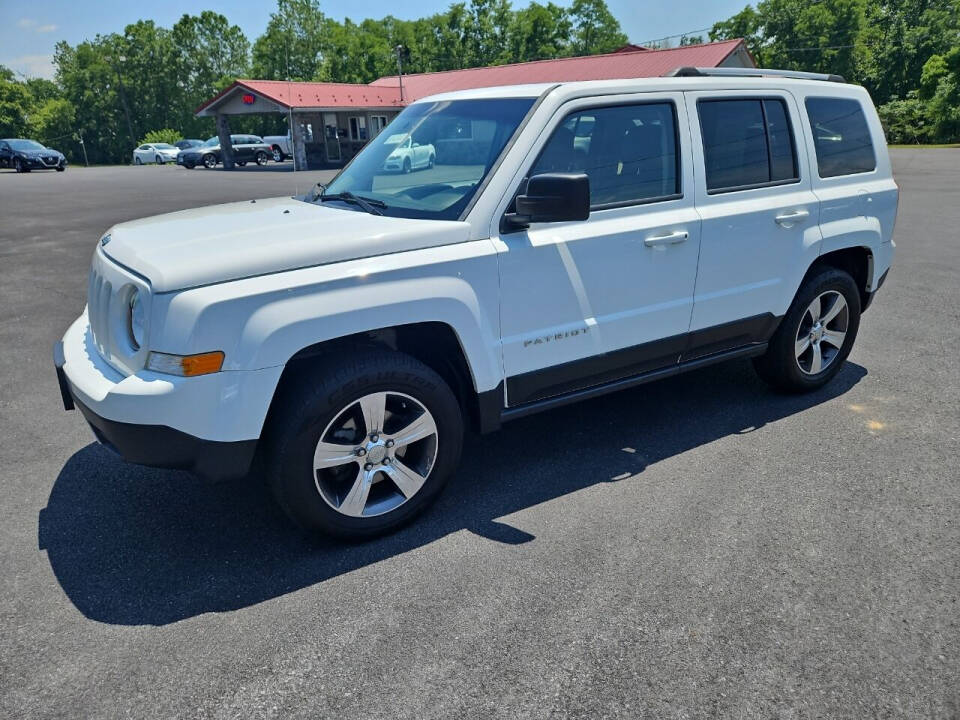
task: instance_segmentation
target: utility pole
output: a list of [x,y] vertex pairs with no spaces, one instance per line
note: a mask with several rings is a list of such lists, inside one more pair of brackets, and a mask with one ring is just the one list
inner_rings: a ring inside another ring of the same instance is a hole
[[86,167],[89,167],[89,164],[85,147],[85,143],[82,134],[82,130],[78,130],[79,140],[82,150]]
[[401,58],[402,54],[403,46],[398,44],[395,49],[397,55],[398,75],[400,94],[400,99],[402,103],[404,100],[404,93],[402,81],[402,62]]

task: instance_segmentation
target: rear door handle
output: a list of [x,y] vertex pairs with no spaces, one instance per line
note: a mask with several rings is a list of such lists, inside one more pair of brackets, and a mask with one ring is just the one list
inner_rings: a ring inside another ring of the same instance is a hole
[[689,233],[686,231],[678,231],[669,234],[657,236],[649,236],[644,239],[644,244],[648,247],[681,243],[688,239]]
[[791,227],[795,224],[809,217],[809,211],[802,209],[778,214],[775,218],[775,222],[780,225],[787,228]]

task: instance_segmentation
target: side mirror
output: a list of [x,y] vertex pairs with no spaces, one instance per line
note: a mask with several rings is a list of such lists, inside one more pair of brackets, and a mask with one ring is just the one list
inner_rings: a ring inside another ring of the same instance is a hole
[[517,196],[515,202],[517,212],[505,216],[505,220],[515,228],[527,226],[531,223],[576,221],[587,220],[590,214],[590,192],[588,175],[582,173],[543,173],[529,178],[525,192]]

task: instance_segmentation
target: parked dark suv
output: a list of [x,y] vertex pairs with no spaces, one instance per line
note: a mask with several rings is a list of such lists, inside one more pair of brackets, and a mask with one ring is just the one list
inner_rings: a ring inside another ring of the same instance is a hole
[[[272,148],[259,137],[252,135],[231,135],[234,162],[241,167],[252,161],[264,166],[272,155]],[[210,170],[222,161],[220,142],[218,137],[213,136],[200,146],[182,150],[177,157],[177,163],[189,169],[201,164]]]
[[61,172],[66,168],[67,162],[64,155],[56,150],[48,148],[33,140],[19,138],[17,139],[0,139],[0,167],[13,168],[18,172],[28,172],[34,169],[54,169]]

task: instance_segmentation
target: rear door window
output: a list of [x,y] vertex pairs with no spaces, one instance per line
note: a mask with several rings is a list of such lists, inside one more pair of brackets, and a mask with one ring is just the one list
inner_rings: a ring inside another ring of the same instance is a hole
[[873,171],[876,167],[876,159],[871,136],[861,104],[857,100],[838,98],[824,98],[808,97],[805,102],[815,146],[819,176],[825,178]]
[[784,183],[796,182],[799,178],[794,138],[785,103],[779,99],[751,99],[702,100],[697,103],[703,142],[706,185],[709,193],[728,192]]

